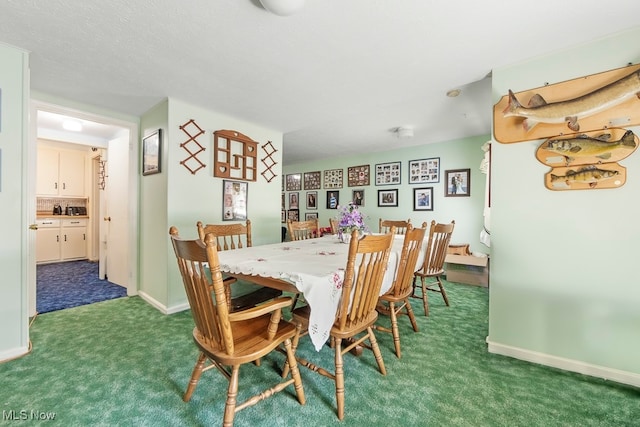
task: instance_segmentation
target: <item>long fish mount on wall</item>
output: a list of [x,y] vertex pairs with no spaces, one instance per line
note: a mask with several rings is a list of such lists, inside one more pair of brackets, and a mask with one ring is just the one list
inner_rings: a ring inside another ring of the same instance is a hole
[[513,143],[557,136],[571,133],[602,130],[612,127],[631,126],[640,124],[640,64],[625,67],[516,93],[509,91],[494,107],[494,139],[502,143]]

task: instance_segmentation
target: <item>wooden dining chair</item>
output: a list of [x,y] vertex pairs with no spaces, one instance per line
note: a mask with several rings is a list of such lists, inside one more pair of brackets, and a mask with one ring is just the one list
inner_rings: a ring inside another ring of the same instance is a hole
[[[299,364],[335,381],[337,415],[340,420],[344,419],[345,405],[344,367],[343,358],[344,354],[361,345],[373,351],[377,364],[382,375],[387,375],[384,363],[373,329],[378,316],[376,307],[394,238],[394,230],[384,235],[368,235],[358,240],[357,230],[352,233],[342,288],[342,297],[337,310],[335,321],[330,331],[330,337],[335,355],[334,373],[303,359],[298,359]],[[309,323],[309,311],[306,306],[293,311],[293,321],[308,327]],[[283,370],[283,376],[288,374],[287,361]],[[362,344],[368,340],[369,344]],[[345,341],[345,348],[341,347]]]
[[[305,396],[301,379],[295,356],[294,342],[298,342],[300,327],[282,319],[282,309],[291,305],[291,297],[280,297],[257,307],[235,312],[230,311],[220,269],[215,237],[208,233],[203,240],[184,240],[179,237],[178,229],[173,225],[170,229],[170,236],[195,324],[193,339],[200,352],[182,400],[189,401],[203,372],[215,366],[229,382],[223,418],[223,426],[232,426],[235,415],[238,411],[253,405],[293,384],[297,398],[301,405],[305,403]],[[291,377],[283,376],[276,385],[239,403],[237,402],[239,383],[239,372],[241,365],[256,361],[275,350],[283,352],[290,367]]]
[[400,336],[398,324],[398,315],[406,314],[409,318],[414,331],[418,333],[418,327],[413,310],[410,303],[410,297],[413,291],[412,287],[414,275],[419,259],[420,253],[423,248],[424,239],[428,224],[424,221],[421,228],[413,228],[410,223],[404,238],[402,250],[395,274],[395,278],[391,287],[388,292],[380,296],[377,309],[379,313],[390,316],[391,328],[384,327],[376,323],[376,329],[385,332],[392,333],[397,358],[401,358]]
[[319,222],[317,218],[313,219],[304,221],[296,221],[288,220],[287,225],[291,241],[304,240],[319,237]]
[[383,220],[381,217],[379,220],[379,233],[387,233],[392,225],[396,230],[396,234],[405,235],[408,225],[411,224],[411,220],[409,218],[407,221],[395,220]]
[[[421,298],[423,301],[425,316],[429,315],[427,291],[436,292],[441,294],[446,305],[449,306],[449,301],[440,277],[444,272],[444,263],[453,230],[456,222],[452,220],[450,224],[443,224],[432,221],[430,226],[426,250],[423,265],[414,275],[414,279],[412,297]],[[421,290],[420,295],[416,294],[417,287],[416,282],[420,278],[421,286]]]
[[[203,241],[207,234],[212,234],[215,242],[217,251],[222,251],[239,249],[252,246],[251,221],[247,219],[245,224],[240,223],[218,224],[204,224],[199,220],[196,225],[200,240]],[[236,278],[225,274],[223,277],[227,294],[227,301],[232,311],[239,310],[248,307],[254,306],[282,295],[282,291],[257,285],[246,281],[238,282]]]
[[335,235],[338,234],[339,230],[338,227],[338,220],[334,218],[330,218],[329,221],[330,226],[331,230],[331,234]]

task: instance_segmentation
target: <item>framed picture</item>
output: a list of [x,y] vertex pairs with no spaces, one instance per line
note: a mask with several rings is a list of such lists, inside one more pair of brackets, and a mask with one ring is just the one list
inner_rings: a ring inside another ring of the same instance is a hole
[[343,169],[333,169],[331,170],[324,170],[324,189],[338,189],[343,187]]
[[287,174],[286,177],[286,190],[289,191],[297,191],[301,190],[301,174],[297,173],[298,174]]
[[337,191],[327,191],[326,194],[326,208],[329,209],[336,209],[338,208],[339,200],[339,192]]
[[308,172],[304,173],[304,190],[315,190],[321,188],[321,174],[319,170],[314,172]]
[[299,209],[299,193],[297,192],[291,192],[293,193],[289,193],[289,209]]
[[398,207],[398,189],[393,189],[391,190],[378,190],[378,207]]
[[458,169],[456,170],[445,170],[445,197],[470,197],[470,169]]
[[415,188],[413,195],[413,211],[433,211],[433,187],[426,187],[424,188]]
[[287,220],[295,221],[299,221],[299,210],[297,209],[289,209],[287,212]]
[[318,213],[316,212],[312,213],[305,213],[305,220],[310,220],[319,218],[318,217]]
[[159,128],[158,130],[143,138],[142,171],[142,175],[149,175],[159,173],[161,172],[161,136],[162,132]]
[[409,184],[436,183],[440,181],[440,158],[429,158],[427,159],[413,160],[409,161]]
[[306,195],[306,208],[309,209],[313,210],[317,209],[317,194],[316,190],[311,192],[307,192]]
[[248,189],[248,183],[244,181],[223,180],[223,221],[230,221],[247,220]]
[[369,165],[362,165],[358,166],[348,167],[348,187],[361,186],[368,186],[370,183],[370,177],[369,179],[370,170]]
[[281,209],[285,209],[286,208],[285,201],[285,193],[281,193]]
[[360,206],[364,206],[365,200],[365,194],[364,190],[359,189],[361,190],[353,190],[352,193],[352,200],[355,205]]
[[375,164],[375,185],[397,185],[401,184],[401,162],[390,162],[392,163]]
[[286,222],[286,217],[285,210],[283,209],[281,209],[281,221],[282,223]]

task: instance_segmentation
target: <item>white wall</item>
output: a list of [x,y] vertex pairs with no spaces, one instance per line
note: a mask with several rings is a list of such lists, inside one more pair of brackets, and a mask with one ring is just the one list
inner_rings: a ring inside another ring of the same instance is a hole
[[[627,168],[627,182],[622,188],[578,191],[551,191],[545,188],[543,178],[549,168],[537,161],[534,153],[543,140],[510,144],[493,143],[492,152],[492,231],[489,346],[490,351],[562,368],[640,385],[640,278],[637,256],[640,239],[640,202],[640,154],[636,152],[619,163]],[[516,92],[609,70],[640,61],[640,27],[608,38],[502,69],[493,70],[493,94],[495,102],[510,89]],[[638,135],[640,126],[632,126],[632,130]]]
[[5,360],[25,353],[28,349],[28,290],[27,286],[28,252],[28,203],[32,203],[31,210],[35,208],[35,201],[28,201],[26,197],[28,182],[24,179],[26,166],[28,145],[27,120],[27,102],[29,94],[28,77],[28,54],[22,50],[0,43],[0,233],[2,240],[0,247],[0,269],[2,276],[0,292],[0,360]]

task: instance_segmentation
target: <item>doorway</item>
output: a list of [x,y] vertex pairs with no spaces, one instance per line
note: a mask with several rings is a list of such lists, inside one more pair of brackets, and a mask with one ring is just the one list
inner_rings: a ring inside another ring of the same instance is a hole
[[[104,265],[110,248],[120,255],[125,254],[126,258],[113,267],[123,269],[125,273],[113,273],[121,278],[119,285],[124,286],[128,295],[137,295],[137,251],[135,237],[137,233],[137,168],[138,158],[137,141],[138,129],[137,124],[38,101],[32,101],[29,116],[36,119],[29,122],[29,180],[35,182],[37,163],[37,145],[39,139],[62,141],[67,144],[75,144],[89,146],[95,153],[91,160],[87,160],[87,182],[90,190],[86,192],[89,204],[90,224],[87,228],[88,239],[87,258],[94,260],[100,264],[99,278],[104,279],[108,272]],[[109,202],[101,190],[96,190],[100,185],[109,186],[108,173],[103,170],[102,176],[95,172],[95,165],[100,165],[100,159],[108,162],[109,144],[117,144],[121,147],[115,155],[113,173],[114,181],[120,180],[124,188],[120,191],[122,206],[116,209],[126,209],[124,216],[116,212],[112,215],[121,219],[123,223],[118,226],[125,231],[123,236],[109,248],[109,228],[104,223],[109,214]],[[29,316],[36,315],[37,281],[36,256],[36,233],[30,233],[29,244],[30,249],[29,278]],[[82,132],[65,131],[61,126],[66,119],[83,124]],[[30,185],[29,197],[33,202],[33,219],[37,217],[35,185]],[[116,179],[116,175],[124,177]]]

